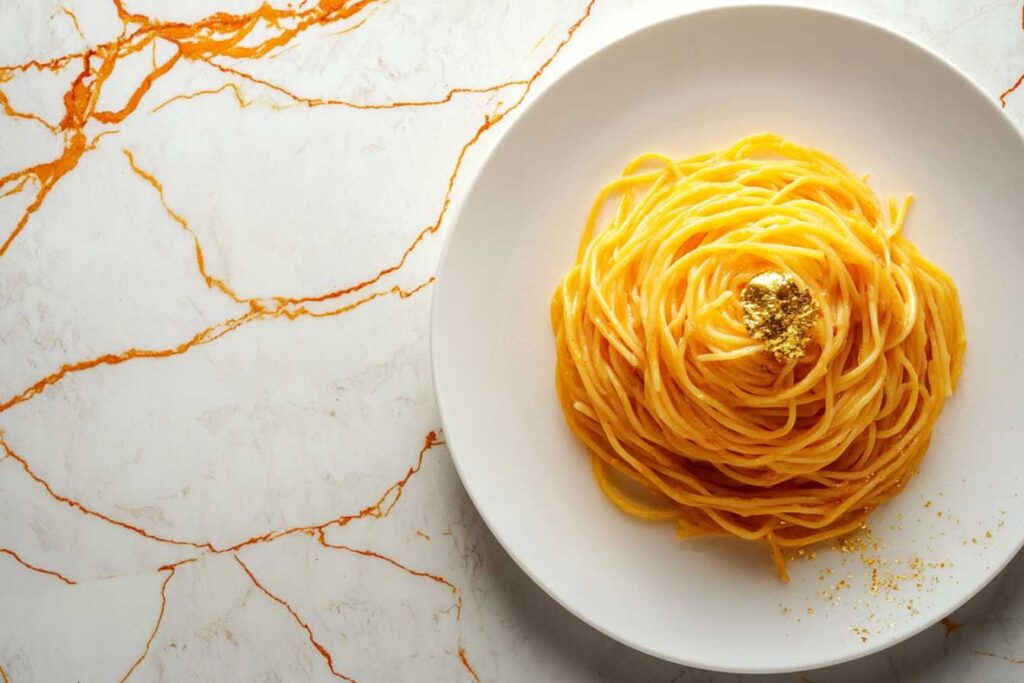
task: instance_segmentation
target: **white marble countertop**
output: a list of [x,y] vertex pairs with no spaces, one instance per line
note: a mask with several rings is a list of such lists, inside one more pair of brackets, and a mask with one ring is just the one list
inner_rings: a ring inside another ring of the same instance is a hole
[[[603,637],[562,610],[527,579],[487,532],[457,480],[443,444],[431,385],[427,328],[432,276],[448,217],[517,102],[605,42],[665,16],[720,3],[655,0],[596,0],[587,16],[587,0],[489,0],[313,2],[102,0],[1,0],[0,10],[0,262],[0,681],[11,681],[436,681],[732,681],[746,678],[690,670],[641,655]],[[835,668],[763,679],[789,681],[1024,681],[1024,562],[1019,557],[990,587],[954,615],[955,631],[939,625],[881,654]],[[913,37],[953,61],[997,100],[1024,72],[1024,22],[1020,0],[834,0],[812,3],[868,17]],[[1004,96],[1007,113],[1024,126],[1024,89]]]

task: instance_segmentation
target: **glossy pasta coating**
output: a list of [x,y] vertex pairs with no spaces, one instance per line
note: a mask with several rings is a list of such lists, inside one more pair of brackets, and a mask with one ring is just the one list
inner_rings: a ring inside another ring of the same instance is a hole
[[[682,536],[722,533],[769,544],[781,575],[785,577],[783,549],[805,546],[855,530],[873,509],[902,490],[924,456],[942,407],[955,388],[966,343],[958,295],[951,278],[923,257],[901,231],[911,199],[882,208],[869,186],[827,155],[766,133],[746,138],[727,149],[679,161],[655,154],[641,155],[601,191],[590,214],[575,263],[556,290],[550,311],[557,349],[556,387],[568,425],[590,450],[598,483],[611,500],[631,515],[677,521]],[[781,273],[811,294],[817,311],[803,355],[788,361],[750,335],[744,320],[743,290],[752,279],[765,272]]]

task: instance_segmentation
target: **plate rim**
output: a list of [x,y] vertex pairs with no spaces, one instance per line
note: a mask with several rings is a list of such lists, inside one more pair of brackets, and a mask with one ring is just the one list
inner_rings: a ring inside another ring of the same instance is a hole
[[[627,636],[598,625],[567,602],[540,579],[532,569],[524,563],[496,530],[464,476],[453,435],[449,430],[439,379],[438,360],[439,296],[431,296],[429,330],[431,377],[443,433],[451,459],[461,484],[483,522],[504,551],[527,577],[560,607],[597,632],[636,651],[661,660],[698,669],[732,674],[776,674],[812,671],[861,659],[876,654],[918,635],[962,607],[993,581],[1020,553],[1024,545],[1024,534],[1002,561],[977,574],[979,580],[938,617],[924,621],[897,637],[867,645],[861,651],[820,661],[807,668],[802,665],[756,666],[726,665],[682,657],[643,646]],[[742,12],[749,9],[762,9],[820,15],[874,29],[897,39],[922,52],[952,72],[988,104],[1017,135],[1024,148],[1024,132],[974,78],[958,66],[931,48],[898,30],[856,13],[799,4],[794,1],[761,1],[754,0],[678,12],[662,17],[602,44],[576,60],[539,88],[534,97],[526,102],[509,124],[502,129],[473,173],[452,214],[435,267],[435,278],[440,283],[450,260],[451,246],[461,223],[464,207],[507,136],[516,126],[522,116],[545,97],[551,88],[585,64],[637,35],[673,22],[684,21],[699,15]]]

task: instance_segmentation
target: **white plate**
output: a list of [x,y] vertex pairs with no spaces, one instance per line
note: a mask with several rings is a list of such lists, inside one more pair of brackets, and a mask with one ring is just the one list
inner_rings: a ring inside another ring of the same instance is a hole
[[[447,441],[465,486],[487,524],[512,557],[544,590],[587,623],[639,650],[684,664],[734,672],[773,672],[813,668],[863,656],[909,636],[948,614],[982,587],[1009,561],[1024,541],[1024,422],[1019,421],[1024,397],[1024,139],[970,79],[931,52],[892,32],[849,17],[808,9],[763,6],[705,11],[651,26],[596,53],[549,87],[508,130],[475,181],[446,244],[434,298],[432,337],[435,382]],[[907,232],[926,254],[951,273],[961,289],[969,343],[960,390],[946,408],[920,474],[902,495],[870,518],[879,546],[867,551],[884,577],[915,574],[906,567],[919,557],[921,576],[894,580],[901,590],[871,592],[871,568],[855,554],[822,549],[814,560],[791,562],[792,583],[779,582],[762,547],[728,540],[678,542],[672,527],[629,519],[605,500],[592,479],[588,459],[563,422],[553,387],[554,348],[548,315],[549,297],[573,258],[585,215],[597,190],[640,151],[657,151],[679,157],[723,147],[745,134],[768,129],[833,154],[857,172],[868,172],[880,196],[916,194]],[[835,591],[839,578],[852,585]]]

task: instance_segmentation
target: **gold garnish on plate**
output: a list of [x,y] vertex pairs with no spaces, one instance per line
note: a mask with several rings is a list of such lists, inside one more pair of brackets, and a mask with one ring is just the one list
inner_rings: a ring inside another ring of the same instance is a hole
[[779,362],[791,362],[803,356],[810,339],[809,331],[813,326],[819,314],[819,307],[808,290],[800,286],[793,276],[775,271],[766,271],[752,277],[741,293],[741,301],[747,330],[751,337],[764,343],[766,348]]

